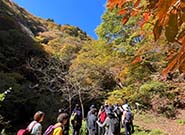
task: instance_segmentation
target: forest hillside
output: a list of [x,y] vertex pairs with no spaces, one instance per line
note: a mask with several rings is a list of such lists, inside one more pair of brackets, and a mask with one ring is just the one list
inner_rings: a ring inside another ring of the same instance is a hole
[[53,20],[49,18],[46,20],[33,16],[24,9],[9,0],[1,0],[0,3],[0,81],[0,92],[1,94],[0,99],[1,103],[0,108],[0,129],[9,128],[13,131],[31,120],[34,113],[38,110],[45,110],[50,117],[45,119],[54,121],[59,109],[67,109],[64,111],[69,111],[68,98],[69,95],[67,87],[73,89],[69,82],[66,82],[66,76],[72,63],[71,61],[77,57],[77,54],[85,44],[89,44],[92,39],[78,27],[67,25],[61,25],[55,24]]

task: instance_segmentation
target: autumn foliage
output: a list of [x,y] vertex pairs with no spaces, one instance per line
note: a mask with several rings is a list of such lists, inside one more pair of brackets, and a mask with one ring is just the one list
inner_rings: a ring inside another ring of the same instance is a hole
[[[181,46],[179,50],[178,50],[175,55],[174,53],[172,59],[171,58],[167,67],[163,72],[163,76],[170,72],[175,71],[173,70],[178,69],[182,72],[185,72],[185,39],[185,26],[184,28],[185,20],[185,0],[147,0],[144,2],[140,0],[108,0],[107,4],[107,8],[111,10],[115,8],[119,8],[120,9],[119,14],[124,16],[123,17],[122,21],[123,25],[126,24],[131,17],[139,15],[143,15],[143,17],[140,21],[139,23],[142,28],[145,23],[146,23],[150,21],[150,19],[155,20],[154,26],[153,28],[154,40],[157,41],[160,37],[164,29],[165,36],[167,40],[168,41],[173,43],[176,42]],[[137,56],[133,63],[136,63],[136,61],[140,61]]]

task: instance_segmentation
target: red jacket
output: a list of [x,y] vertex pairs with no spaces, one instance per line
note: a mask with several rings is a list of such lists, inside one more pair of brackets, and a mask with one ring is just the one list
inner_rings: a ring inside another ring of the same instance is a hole
[[103,123],[105,120],[107,116],[105,111],[102,111],[99,115],[100,122]]

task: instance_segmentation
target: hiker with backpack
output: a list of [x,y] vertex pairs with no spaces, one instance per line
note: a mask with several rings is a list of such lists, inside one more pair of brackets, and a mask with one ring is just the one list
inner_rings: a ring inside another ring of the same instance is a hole
[[88,123],[89,116],[91,115],[93,110],[96,109],[94,105],[91,105],[87,114],[86,121]]
[[117,104],[115,104],[114,107],[114,111],[119,120],[120,124],[121,127],[121,122],[123,111],[121,110],[119,105]]
[[87,114],[87,118],[88,120],[88,116],[91,114],[92,110],[96,109],[96,107],[92,104],[89,109],[88,113]]
[[42,127],[41,123],[43,120],[45,115],[46,114],[41,111],[39,111],[35,113],[34,116],[34,121],[31,122],[28,126],[28,130],[32,132],[29,134],[34,135],[41,135],[42,133]]
[[[69,135],[69,130],[70,126],[69,117],[67,123],[63,125],[62,130],[63,128],[63,135]],[[65,111],[67,110],[65,110],[61,108],[58,110],[59,115],[60,114],[63,112],[64,113],[69,113]]]
[[[98,115],[98,121],[102,124],[103,124],[107,116],[107,114],[106,114],[104,106],[102,105],[99,110]],[[103,127],[98,126],[98,135],[104,135],[105,131],[105,128]]]
[[67,122],[69,118],[68,114],[66,113],[61,113],[57,118],[57,123],[54,125],[50,125],[46,130],[43,135],[63,135],[63,127]]
[[105,134],[103,135],[120,135],[120,126],[119,119],[118,119],[113,111],[114,107],[113,109],[113,106],[109,106],[108,110],[107,111],[107,116],[104,122],[104,123],[101,124],[98,120],[97,122],[100,127],[105,127]]
[[91,111],[91,112],[88,117],[87,124],[88,134],[91,135],[97,135],[97,122],[96,124],[97,118],[97,109],[95,108],[94,107]]
[[89,117],[92,117],[92,114],[95,109],[96,111],[95,105],[92,104],[89,109],[88,114],[87,112],[86,123],[87,127],[86,125],[86,130],[87,134],[89,134],[89,130],[88,127],[89,129],[88,123],[89,125],[89,119],[91,122],[91,118]]
[[79,135],[82,124],[82,114],[79,104],[76,104],[76,105],[72,113],[71,117],[72,131],[72,135]]
[[20,129],[17,134],[18,135],[41,135],[42,133],[42,127],[41,123],[43,120],[45,115],[46,114],[41,111],[39,111],[35,113],[33,118],[34,120],[30,123],[26,129]]
[[[127,107],[130,112],[131,110],[131,108],[129,104],[127,99],[125,99],[125,102],[122,106],[122,108]],[[124,111],[124,110],[123,109],[123,111]]]
[[133,116],[131,112],[131,111],[127,105],[124,105],[123,108],[124,112],[123,110],[122,123],[124,125],[125,131],[125,135],[132,135],[130,134],[134,132],[133,123]]

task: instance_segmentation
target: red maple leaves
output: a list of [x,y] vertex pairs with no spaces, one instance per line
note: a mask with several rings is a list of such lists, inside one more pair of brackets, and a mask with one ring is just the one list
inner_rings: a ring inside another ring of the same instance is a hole
[[[165,31],[165,35],[167,40],[170,42],[177,42],[181,44],[181,48],[179,50],[170,62],[167,67],[163,72],[163,75],[168,74],[166,73],[171,72],[178,68],[181,72],[185,72],[185,30],[182,28],[185,22],[185,0],[148,0],[144,2],[148,2],[148,6],[143,6],[141,5],[142,1],[140,0],[108,0],[107,7],[110,9],[117,8],[121,9],[120,10],[119,14],[123,15],[122,23],[125,24],[127,23],[130,17],[138,15],[142,13],[143,14],[143,18],[140,23],[140,26],[143,27],[143,26],[149,19],[151,14],[156,18],[157,18],[153,29],[153,33],[154,35],[155,41],[159,39],[161,35],[163,30]],[[137,56],[133,62],[134,63],[140,61],[138,57]],[[132,3],[133,6],[126,6],[130,4],[128,3]]]

